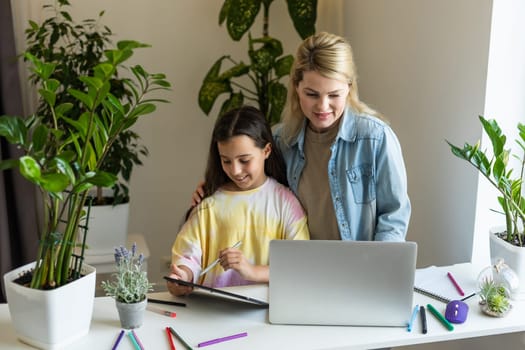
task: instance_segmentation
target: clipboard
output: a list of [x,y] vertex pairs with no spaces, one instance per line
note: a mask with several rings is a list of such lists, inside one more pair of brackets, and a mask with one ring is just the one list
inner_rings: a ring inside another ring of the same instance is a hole
[[266,308],[270,307],[269,306],[268,302],[255,298],[244,295],[237,293],[207,286],[177,279],[166,276],[162,277],[168,281],[176,283],[182,285],[192,287],[195,289],[205,292],[205,294],[215,296],[220,296],[224,299],[228,299],[237,301],[241,301],[247,303],[252,304]]

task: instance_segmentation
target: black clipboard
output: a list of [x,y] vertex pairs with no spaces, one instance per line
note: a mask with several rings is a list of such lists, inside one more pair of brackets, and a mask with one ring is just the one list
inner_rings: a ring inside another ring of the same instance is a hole
[[162,277],[168,281],[176,283],[182,285],[192,287],[195,289],[199,289],[207,292],[213,295],[213,294],[223,296],[227,298],[225,299],[231,298],[235,300],[253,304],[267,308],[269,307],[268,302],[254,298],[248,296],[219,289],[198,284],[191,282],[181,280],[166,276]]

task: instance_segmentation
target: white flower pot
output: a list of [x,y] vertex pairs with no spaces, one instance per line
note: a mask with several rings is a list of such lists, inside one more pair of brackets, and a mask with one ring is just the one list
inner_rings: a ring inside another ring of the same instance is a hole
[[490,230],[490,249],[491,263],[494,264],[499,259],[503,259],[505,263],[516,273],[519,279],[519,287],[512,297],[517,300],[525,300],[525,247],[521,247],[515,246],[498,237],[495,233],[503,231],[505,229],[498,227]]
[[48,290],[31,289],[13,282],[22,272],[29,270],[34,266],[34,262],[4,274],[4,280],[8,306],[12,322],[18,338],[23,342],[41,349],[62,349],[88,333],[92,317],[94,298],[96,269],[84,263],[81,271],[84,276],[59,288]]
[[111,205],[92,205],[90,211],[90,218],[88,222],[89,227],[86,241],[88,248],[85,252],[85,255],[90,256],[108,255],[113,256],[114,252],[114,248],[126,244],[127,240],[129,211],[129,203],[123,203],[115,206]]

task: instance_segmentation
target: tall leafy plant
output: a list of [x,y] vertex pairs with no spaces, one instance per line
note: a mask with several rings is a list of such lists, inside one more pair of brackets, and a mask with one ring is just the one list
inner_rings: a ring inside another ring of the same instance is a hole
[[[61,87],[56,93],[57,104],[69,102],[74,104],[68,116],[76,121],[80,118],[82,111],[75,103],[74,97],[67,92],[69,88],[81,90],[83,84],[79,77],[93,72],[95,66],[102,60],[105,50],[110,47],[112,32],[110,28],[101,24],[104,10],[94,19],[87,19],[77,23],[66,9],[70,6],[69,0],[58,0],[54,5],[44,5],[43,9],[52,14],[40,24],[33,21],[29,22],[30,26],[26,30],[27,52],[46,62],[54,62],[56,66],[50,78],[61,81]],[[129,128],[118,136],[109,150],[108,155],[102,165],[102,169],[119,177],[113,186],[112,202],[116,204],[129,201],[129,192],[128,185],[134,165],[142,165],[141,156],[148,156],[148,150],[140,141],[140,136]],[[123,78],[117,74],[110,79],[110,90],[113,96],[124,102],[128,102],[133,93],[124,82]],[[38,107],[38,112],[48,124],[53,122],[53,113],[46,102],[42,99]],[[108,204],[100,186],[97,192],[95,204]],[[42,83],[41,77],[33,73],[30,80],[36,85]],[[66,123],[62,120],[58,120],[62,127]],[[149,45],[140,45],[141,48]]]
[[[204,79],[199,92],[198,100],[201,110],[208,115],[219,96],[226,93],[227,97],[220,109],[220,114],[249,102],[256,105],[265,115],[271,126],[279,121],[286,101],[287,88],[280,80],[289,75],[293,59],[292,54],[285,55],[281,41],[271,36],[269,32],[269,23],[270,7],[274,0],[225,0],[219,14],[219,25],[226,23],[228,34],[235,41],[239,41],[248,31],[248,51],[249,63],[235,59],[228,55],[223,55],[212,65]],[[289,15],[298,34],[304,39],[315,32],[315,24],[317,13],[317,0],[286,0]],[[258,37],[253,37],[250,31],[257,17],[262,10],[262,35]],[[221,69],[223,64],[227,65],[226,70]]]
[[[40,190],[44,212],[44,224],[40,236],[35,268],[32,275],[31,287],[41,289],[56,288],[79,276],[83,258],[83,244],[79,256],[74,254],[79,241],[79,221],[86,216],[84,207],[90,189],[96,186],[111,187],[117,179],[116,175],[103,170],[103,165],[112,147],[121,135],[134,125],[139,118],[155,111],[157,102],[164,101],[149,98],[150,94],[158,90],[167,90],[170,85],[163,74],[150,74],[140,65],[130,66],[131,76],[120,80],[132,92],[128,101],[124,103],[111,92],[111,83],[117,76],[118,69],[123,67],[135,49],[145,46],[137,41],[120,41],[115,48],[105,50],[99,63],[88,73],[79,75],[80,84],[79,88],[63,84],[66,78],[56,74],[58,65],[55,61],[44,61],[26,51],[25,56],[39,85],[39,97],[49,115],[36,114],[26,118],[19,116],[0,116],[0,133],[9,143],[17,145],[24,153],[21,157],[0,162],[0,170],[17,167],[23,176]],[[67,99],[59,98],[67,95]]]
[[[520,153],[512,153],[511,149],[506,148],[507,137],[503,132],[495,119],[486,119],[480,115],[479,119],[485,132],[489,138],[491,146],[490,151],[481,149],[480,140],[473,145],[466,142],[462,148],[447,141],[453,154],[457,157],[466,161],[480,172],[499,193],[498,199],[501,209],[500,213],[505,216],[506,228],[505,240],[517,246],[523,246],[525,242],[525,236],[523,232],[525,225],[525,199],[522,188],[525,175],[525,125],[521,123],[516,124],[519,137],[516,141]],[[518,160],[519,167],[515,170],[509,162],[511,156]]]

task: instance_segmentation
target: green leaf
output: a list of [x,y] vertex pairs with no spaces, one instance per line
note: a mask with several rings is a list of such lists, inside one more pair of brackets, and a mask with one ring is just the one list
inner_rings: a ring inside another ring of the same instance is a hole
[[233,109],[241,107],[244,103],[244,96],[241,91],[238,93],[232,93],[229,98],[225,101],[223,103],[220,110],[219,115],[220,116]]
[[289,14],[291,18],[295,29],[302,39],[306,39],[307,37],[315,33],[315,25],[317,13],[317,0],[287,0],[288,10]]
[[33,182],[39,182],[41,175],[41,168],[37,161],[33,158],[29,156],[22,156],[19,160],[19,168],[22,175],[26,178]]
[[138,105],[131,113],[131,114],[127,117],[132,118],[152,113],[156,110],[156,106],[153,104],[149,103],[145,103],[145,104]]
[[242,62],[240,62],[240,63],[222,73],[217,79],[216,81],[225,81],[235,77],[239,77],[243,75],[248,74],[251,67]]
[[113,174],[107,172],[101,171],[100,172],[88,174],[90,175],[86,177],[86,182],[88,182],[96,186],[105,187],[111,187],[117,181],[117,177]]
[[21,118],[13,116],[0,116],[0,136],[4,136],[10,144],[16,144],[25,145],[26,142],[27,128],[24,122]]
[[42,150],[46,144],[48,138],[49,130],[46,125],[40,124],[35,129],[33,133],[32,141],[33,143],[33,149],[36,153]]
[[226,19],[228,14],[229,10],[232,0],[225,0],[221,9],[219,13],[219,25],[222,25]]
[[56,100],[56,94],[52,91],[44,89],[39,89],[38,91],[40,95],[46,102],[50,107],[54,107]]
[[89,95],[81,91],[74,89],[68,89],[69,93],[74,97],[85,105],[89,110],[93,110],[94,106],[94,102],[93,98]]
[[269,86],[269,97],[270,109],[268,113],[267,119],[270,125],[276,124],[280,121],[283,110],[286,102],[287,92],[287,88],[282,84],[278,82],[272,82]]
[[68,182],[74,184],[76,180],[74,172],[69,163],[67,159],[60,156],[56,156],[58,157],[53,158],[53,162],[56,167],[60,172],[68,177]]
[[282,77],[290,74],[291,68],[293,64],[294,59],[292,55],[287,55],[277,60],[274,65],[274,69],[276,76],[278,79]]
[[224,93],[228,93],[232,91],[230,86],[229,81],[225,82],[207,82],[205,81],[201,87],[199,91],[199,95],[198,99],[201,110],[207,115],[208,115],[212,108],[218,96]]
[[234,41],[239,41],[246,32],[250,29],[256,18],[261,7],[261,0],[232,0],[228,6],[227,23],[227,29],[230,36]]
[[44,174],[41,178],[39,184],[43,187],[45,191],[51,192],[55,192],[55,193],[64,191],[69,185],[68,177],[64,174],[60,173],[53,173],[49,174]]

